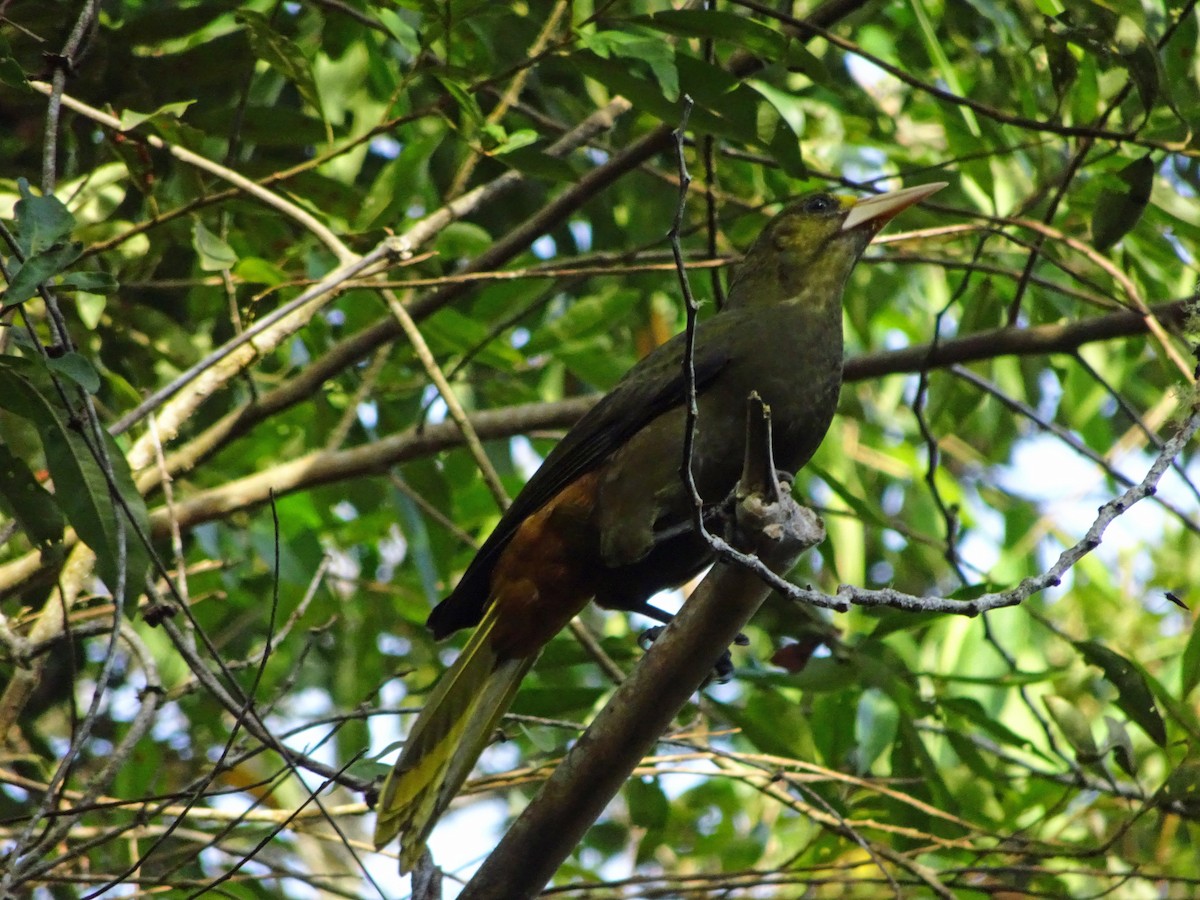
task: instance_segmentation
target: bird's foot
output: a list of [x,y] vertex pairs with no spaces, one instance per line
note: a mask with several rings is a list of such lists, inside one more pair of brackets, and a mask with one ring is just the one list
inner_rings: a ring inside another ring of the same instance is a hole
[[[702,684],[701,689],[712,683],[724,684],[731,680],[735,671],[730,650],[726,649],[717,660],[711,673]],[[638,641],[643,650],[648,650],[650,646],[666,627],[665,625],[657,625],[643,631],[639,636]],[[749,645],[749,640],[743,633],[738,633],[734,639],[734,645],[745,646]]]

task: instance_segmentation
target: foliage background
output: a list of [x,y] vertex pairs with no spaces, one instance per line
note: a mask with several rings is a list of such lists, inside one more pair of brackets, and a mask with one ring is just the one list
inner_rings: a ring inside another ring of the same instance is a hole
[[[697,292],[718,299],[726,268],[782,201],[813,188],[865,191],[942,179],[952,185],[899,223],[856,272],[846,303],[848,380],[833,429],[795,490],[824,513],[830,537],[793,576],[830,592],[840,583],[966,597],[1039,573],[1087,531],[1095,508],[1141,477],[1192,404],[1193,346],[1184,331],[1200,246],[1200,62],[1194,1],[835,0],[818,7],[725,0],[678,9],[667,3],[307,0],[89,3],[13,0],[0,5],[0,207],[7,292],[0,324],[0,588],[4,663],[0,890],[63,897],[218,890],[234,896],[390,895],[407,889],[371,848],[363,794],[401,733],[396,708],[415,709],[451,655],[428,639],[422,621],[499,515],[497,501],[430,379],[439,371],[484,441],[481,453],[508,495],[586,403],[684,320],[665,237],[678,201],[670,132],[691,95],[686,246]],[[1197,889],[1200,647],[1198,497],[1189,451],[1155,497],[1130,510],[1058,588],[979,619],[881,610],[820,617],[775,599],[754,621],[735,682],[700,695],[555,879],[565,896],[1193,896]],[[496,837],[484,824],[515,812],[612,688],[591,650],[565,634],[550,646],[519,697],[506,744],[488,753],[466,804],[486,812],[445,823],[433,851],[449,867],[480,859]],[[620,669],[636,663],[638,623],[588,610],[583,624]],[[351,272],[391,234],[388,271]],[[144,591],[142,529],[165,567]],[[276,320],[269,317],[324,278],[331,289]]]

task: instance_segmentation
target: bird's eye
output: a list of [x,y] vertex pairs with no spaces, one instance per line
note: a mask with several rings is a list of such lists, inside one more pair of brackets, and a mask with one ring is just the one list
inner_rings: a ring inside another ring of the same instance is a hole
[[829,213],[835,210],[838,204],[834,198],[828,195],[823,194],[810,197],[804,204],[804,208],[806,212],[817,214]]

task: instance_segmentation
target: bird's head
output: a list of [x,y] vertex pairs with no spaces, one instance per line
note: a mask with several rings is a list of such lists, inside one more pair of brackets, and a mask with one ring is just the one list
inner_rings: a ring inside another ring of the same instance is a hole
[[772,305],[784,302],[826,305],[839,302],[845,281],[866,246],[895,215],[946,186],[945,182],[911,187],[859,200],[850,197],[823,192],[806,195],[788,206],[767,225],[739,265],[730,287],[729,306]]

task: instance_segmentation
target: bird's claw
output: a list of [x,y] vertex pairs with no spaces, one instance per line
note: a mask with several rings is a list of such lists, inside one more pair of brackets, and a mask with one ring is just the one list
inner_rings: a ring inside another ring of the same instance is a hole
[[657,625],[646,629],[639,634],[638,639],[639,645],[643,651],[647,651],[653,643],[666,627],[665,625]]
[[[735,670],[730,650],[726,649],[717,660],[711,673],[701,685],[701,689],[712,683],[723,684],[731,680]],[[650,646],[666,627],[665,625],[657,625],[644,630],[640,634],[638,638],[639,645],[645,652]],[[738,633],[734,639],[734,645],[745,646],[749,645],[749,640],[743,633]]]

